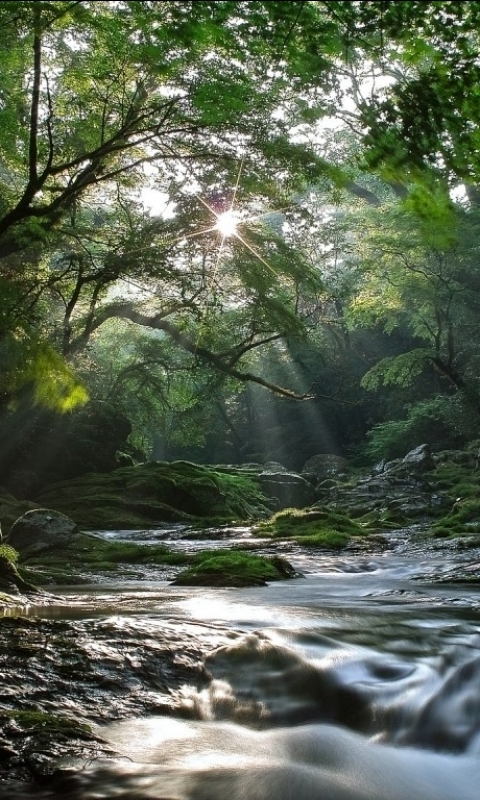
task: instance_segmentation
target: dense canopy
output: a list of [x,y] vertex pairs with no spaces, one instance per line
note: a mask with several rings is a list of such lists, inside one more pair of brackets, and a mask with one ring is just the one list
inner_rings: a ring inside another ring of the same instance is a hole
[[[3,377],[0,399],[3,446],[0,459],[4,482],[24,468],[45,476],[109,468],[118,449],[140,458],[184,456],[202,461],[278,459],[297,467],[316,452],[397,454],[429,437],[449,446],[475,434],[479,416],[478,339],[479,280],[477,267],[480,164],[479,2],[230,2],[222,0],[147,2],[0,2],[2,41],[0,80],[0,355]],[[40,454],[47,438],[69,456],[46,470]],[[91,447],[102,429],[106,449]]]

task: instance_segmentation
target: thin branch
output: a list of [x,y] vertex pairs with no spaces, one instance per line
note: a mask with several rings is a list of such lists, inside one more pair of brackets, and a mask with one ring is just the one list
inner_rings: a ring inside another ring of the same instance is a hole
[[285,50],[286,46],[294,31],[298,23],[301,16],[306,5],[306,0],[302,0],[302,2],[296,4],[299,6],[298,12],[295,19],[291,25],[284,39],[282,44],[281,53]]

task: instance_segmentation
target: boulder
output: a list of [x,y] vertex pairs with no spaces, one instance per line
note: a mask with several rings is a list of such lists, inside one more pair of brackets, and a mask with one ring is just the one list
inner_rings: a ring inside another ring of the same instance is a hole
[[274,461],[267,461],[263,466],[263,472],[285,473],[288,472],[287,468],[278,462]]
[[435,464],[431,454],[430,448],[428,444],[422,444],[408,453],[403,459],[403,466],[407,467],[417,472],[425,472],[434,469]]
[[28,549],[31,552],[62,547],[70,543],[71,539],[78,531],[76,523],[64,514],[50,509],[41,508],[28,511],[13,523],[8,536],[8,544],[20,552]]
[[318,454],[313,456],[305,462],[302,470],[302,474],[307,474],[315,476],[319,481],[346,471],[348,467],[348,460],[338,455],[325,453],[327,454]]
[[384,459],[377,463],[372,470],[372,475],[381,475],[387,473],[400,473],[404,476],[415,476],[434,469],[436,465],[436,461],[432,455],[428,444],[423,444],[410,451],[402,458],[398,458],[388,461]]
[[258,474],[258,479],[261,489],[273,502],[275,510],[292,507],[299,508],[303,508],[311,504],[314,499],[314,490],[312,484],[303,477],[297,473],[283,472],[275,472],[265,471]]

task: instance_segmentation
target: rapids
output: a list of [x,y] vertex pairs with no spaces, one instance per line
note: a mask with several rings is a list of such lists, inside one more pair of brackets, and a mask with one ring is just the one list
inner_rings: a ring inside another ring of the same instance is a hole
[[[137,714],[129,704],[124,715],[103,714],[93,698],[77,698],[79,712],[96,724],[96,731],[116,755],[90,761],[64,760],[54,782],[41,796],[77,800],[314,800],[479,800],[480,788],[480,583],[470,580],[480,559],[479,549],[459,550],[449,544],[413,544],[407,534],[392,537],[391,546],[380,553],[321,554],[293,547],[284,554],[305,577],[252,589],[185,589],[152,579],[132,584],[73,589],[69,605],[29,609],[30,617],[56,624],[71,624],[90,646],[100,647],[105,628],[124,630],[125,670],[134,657],[145,682],[163,657],[161,649],[155,650],[155,636],[170,645],[171,668],[188,653],[201,661],[202,680],[185,670],[168,707],[162,704],[166,686],[149,687],[149,698],[157,694],[157,707],[140,704],[142,687],[137,685]],[[201,547],[204,543],[178,541],[176,546]]]

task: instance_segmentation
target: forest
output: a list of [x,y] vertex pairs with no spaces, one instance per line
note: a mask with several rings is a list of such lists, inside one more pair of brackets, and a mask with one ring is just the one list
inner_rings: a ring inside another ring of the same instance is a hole
[[0,800],[160,800],[478,800],[480,733],[480,2],[379,0],[115,0],[111,2],[0,0],[0,669]]
[[189,2],[2,2],[0,8],[3,41],[0,78],[0,238],[1,482],[19,496],[28,496],[50,481],[114,468],[122,458],[138,461],[182,458],[201,463],[279,462],[296,470],[315,453],[335,453],[361,462],[400,456],[423,441],[444,448],[461,446],[478,435],[480,409],[478,231],[480,208],[478,2],[233,2],[198,0]]

